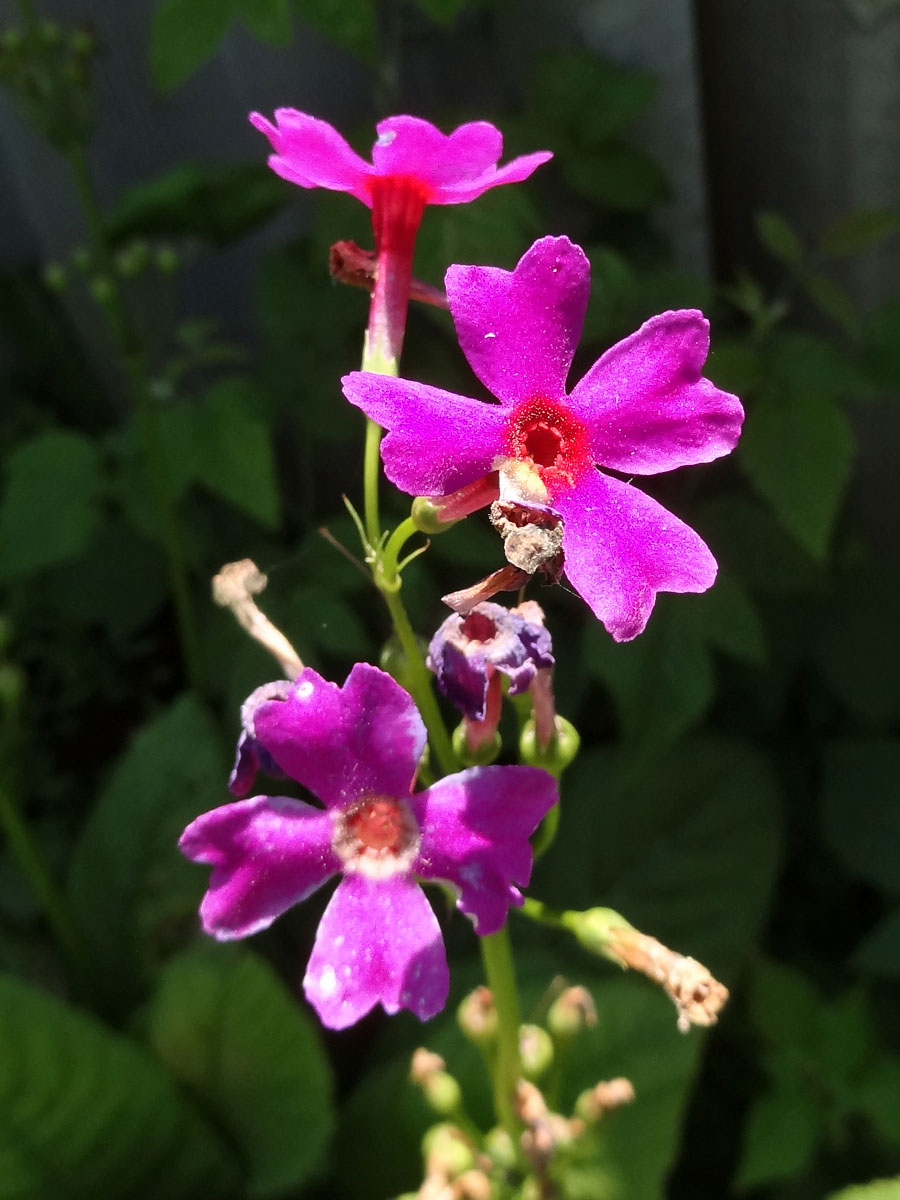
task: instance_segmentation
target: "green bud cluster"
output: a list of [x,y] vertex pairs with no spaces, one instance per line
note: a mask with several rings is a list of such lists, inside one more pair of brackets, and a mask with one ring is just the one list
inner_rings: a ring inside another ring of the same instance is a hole
[[0,81],[19,108],[49,142],[64,153],[87,144],[95,125],[90,64],[97,46],[95,36],[87,29],[66,30],[56,22],[36,21],[21,29],[8,29],[0,37]]

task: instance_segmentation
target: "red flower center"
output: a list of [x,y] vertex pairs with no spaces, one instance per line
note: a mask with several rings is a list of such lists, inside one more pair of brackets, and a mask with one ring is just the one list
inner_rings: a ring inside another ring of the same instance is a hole
[[509,456],[532,467],[551,496],[556,492],[567,490],[576,484],[592,466],[585,425],[561,403],[540,397],[536,397],[523,402],[512,411],[506,431],[507,452]]
[[360,844],[362,848],[377,851],[397,852],[404,848],[408,839],[408,820],[398,800],[383,795],[362,800],[358,807],[347,816],[346,829]]
[[495,621],[485,614],[474,611],[466,616],[460,625],[460,632],[466,641],[476,641],[484,643],[495,637],[497,631]]

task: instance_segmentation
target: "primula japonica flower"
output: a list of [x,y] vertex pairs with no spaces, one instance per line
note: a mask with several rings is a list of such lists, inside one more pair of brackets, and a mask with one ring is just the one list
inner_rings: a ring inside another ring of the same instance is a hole
[[467,203],[495,186],[524,180],[553,154],[545,150],[520,157],[498,168],[503,135],[487,121],[464,124],[446,136],[426,120],[406,115],[392,116],[378,123],[371,164],[362,159],[329,123],[290,108],[276,109],[274,125],[259,113],[250,114],[251,123],[267,136],[275,153],[268,159],[270,167],[284,179],[306,188],[320,187],[353,195],[372,210],[372,224],[376,242],[377,264],[369,328],[369,349],[379,354],[384,366],[399,360],[410,290],[415,239],[426,205]]
[[492,405],[419,383],[356,372],[343,379],[345,396],[390,433],[381,446],[386,474],[402,491],[440,498],[485,479],[485,504],[497,496],[489,477],[497,471],[505,520],[516,507],[535,514],[536,525],[561,524],[563,566],[566,576],[617,641],[632,639],[645,628],[658,591],[702,592],[713,584],[717,567],[709,549],[694,531],[633,485],[594,469],[598,465],[629,475],[648,475],[713,460],[729,452],[737,442],[744,413],[738,400],[700,375],[709,347],[708,321],[694,309],[663,313],[602,355],[568,394],[565,387],[589,296],[589,264],[582,250],[563,236],[536,241],[512,272],[489,267],[451,265],[444,280],[460,344],[477,377],[500,402]]
[[551,638],[543,623],[541,610],[535,602],[527,601],[518,608],[510,610],[488,601],[478,604],[465,616],[454,613],[444,621],[430,641],[427,666],[436,673],[439,689],[467,718],[480,721],[485,719],[492,682],[500,683],[499,672],[508,677],[510,694],[515,695],[527,691],[539,670],[554,666]]
[[516,766],[476,768],[453,775],[416,794],[410,793],[426,740],[425,727],[409,695],[383,671],[357,663],[342,688],[306,668],[286,691],[253,707],[251,737],[280,770],[317,796],[325,808],[287,797],[257,796],[220,807],[197,818],[183,834],[179,845],[188,858],[214,867],[200,911],[205,931],[222,940],[246,937],[269,926],[283,911],[309,896],[335,874],[343,876],[322,917],[304,980],[305,993],[326,1026],[342,1029],[358,1020],[379,1002],[390,1014],[406,1007],[425,1021],[445,1004],[450,978],[438,922],[416,879],[446,881],[458,894],[457,907],[472,919],[480,936],[498,931],[530,876],[532,853],[528,838],[559,797],[555,781],[544,771]]

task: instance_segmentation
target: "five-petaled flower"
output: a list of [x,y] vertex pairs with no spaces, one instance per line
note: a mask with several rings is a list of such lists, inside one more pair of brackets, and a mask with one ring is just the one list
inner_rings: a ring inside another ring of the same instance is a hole
[[695,310],[668,312],[649,319],[639,330],[604,353],[567,395],[566,380],[580,333],[589,294],[589,264],[582,250],[564,237],[547,237],[533,244],[512,272],[490,267],[452,265],[445,276],[448,297],[460,344],[477,377],[501,403],[489,404],[414,382],[356,371],[343,379],[345,396],[390,433],[381,446],[386,474],[399,488],[414,495],[443,497],[497,471],[504,512],[516,507],[561,525],[565,575],[617,641],[632,639],[645,628],[658,591],[702,592],[714,583],[717,566],[707,546],[693,530],[632,484],[595,470],[596,464],[627,475],[651,474],[714,460],[734,449],[744,416],[739,400],[700,375],[709,348],[708,321]]
[[307,667],[292,684],[255,704],[249,717],[256,745],[285,773],[317,796],[325,808],[287,797],[256,796],[209,811],[187,826],[179,845],[188,858],[214,867],[200,913],[205,930],[221,940],[248,936],[270,925],[280,914],[339,873],[343,876],[322,917],[304,980],[305,993],[326,1026],[344,1029],[380,1002],[389,1013],[406,1007],[425,1021],[445,1004],[450,979],[439,924],[416,879],[445,881],[457,892],[459,910],[471,917],[480,936],[498,931],[530,876],[532,853],[528,838],[559,797],[555,781],[542,770],[518,766],[476,768],[452,775],[413,795],[411,788],[426,741],[425,727],[409,695],[383,671],[357,663],[341,688]]

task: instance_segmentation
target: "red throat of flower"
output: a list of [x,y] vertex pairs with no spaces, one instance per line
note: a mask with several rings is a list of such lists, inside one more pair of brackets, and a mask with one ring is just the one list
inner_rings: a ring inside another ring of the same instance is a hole
[[554,495],[571,488],[585,475],[592,466],[585,425],[563,404],[540,396],[523,401],[511,413],[506,430],[506,451],[509,457],[523,464],[535,472],[552,500]]
[[382,795],[369,795],[361,798],[344,812],[337,815],[332,846],[343,862],[345,871],[356,871],[374,878],[385,878],[408,869],[418,850],[419,833],[416,821],[404,800]]
[[377,265],[369,319],[369,348],[395,364],[399,358],[402,346],[410,294],[415,241],[428,199],[427,189],[417,179],[400,176],[373,176],[371,180],[372,222],[376,245]]

